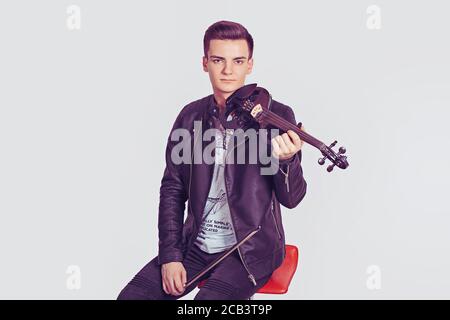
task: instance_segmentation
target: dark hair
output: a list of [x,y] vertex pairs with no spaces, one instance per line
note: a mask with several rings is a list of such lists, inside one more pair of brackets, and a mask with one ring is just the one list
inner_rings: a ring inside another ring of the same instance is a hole
[[222,20],[215,23],[209,26],[205,33],[203,42],[204,46],[204,56],[207,57],[207,53],[210,45],[210,40],[218,39],[219,40],[238,40],[242,39],[247,41],[248,46],[249,50],[249,55],[248,59],[252,58],[254,43],[252,37],[245,27],[238,23],[229,21]]

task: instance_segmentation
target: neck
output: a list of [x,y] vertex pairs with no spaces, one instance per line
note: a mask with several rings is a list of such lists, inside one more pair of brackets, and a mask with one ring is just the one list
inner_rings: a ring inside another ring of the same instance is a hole
[[233,94],[233,92],[228,93],[221,92],[217,90],[214,90],[214,99],[217,105],[222,112],[225,108],[225,103],[227,98]]

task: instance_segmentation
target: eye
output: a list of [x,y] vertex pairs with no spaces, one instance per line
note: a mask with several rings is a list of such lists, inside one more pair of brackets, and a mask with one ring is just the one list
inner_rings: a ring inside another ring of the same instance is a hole
[[242,60],[237,60],[236,62],[239,64],[243,64],[244,61]]
[[220,59],[213,59],[213,61],[212,59],[213,63],[217,63],[223,61]]

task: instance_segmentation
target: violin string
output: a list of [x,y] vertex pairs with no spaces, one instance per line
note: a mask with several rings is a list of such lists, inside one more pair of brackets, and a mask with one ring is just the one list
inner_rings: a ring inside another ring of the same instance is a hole
[[286,129],[290,129],[294,131],[304,140],[311,144],[315,145],[316,147],[320,147],[323,143],[305,132],[295,125],[282,118],[276,114],[270,111],[264,110],[261,116],[262,116],[271,121],[268,122],[271,122],[282,129],[282,130],[287,131]]
[[299,136],[303,138],[306,141],[316,142],[321,144],[321,142],[316,139],[300,129],[299,127],[293,124],[273,113],[272,113],[267,112],[266,116],[271,119],[284,130],[285,129],[290,129],[294,131],[299,134]]

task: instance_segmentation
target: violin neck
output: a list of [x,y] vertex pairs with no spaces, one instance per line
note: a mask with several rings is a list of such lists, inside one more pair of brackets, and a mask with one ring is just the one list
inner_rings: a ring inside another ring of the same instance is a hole
[[301,130],[298,126],[291,123],[273,112],[269,110],[263,110],[257,117],[264,121],[264,122],[276,127],[283,131],[288,132],[286,131],[291,130],[297,133],[302,141],[304,141],[320,150],[327,146],[324,143],[305,132]]

